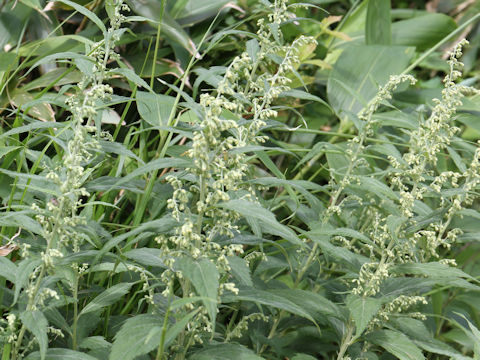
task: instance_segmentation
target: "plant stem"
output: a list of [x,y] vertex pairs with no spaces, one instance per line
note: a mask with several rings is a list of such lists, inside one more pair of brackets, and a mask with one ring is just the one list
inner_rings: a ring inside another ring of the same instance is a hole
[[352,343],[354,326],[350,321],[347,325],[347,328],[343,338],[337,358],[337,360],[343,360],[346,351],[351,344]]
[[77,335],[78,313],[78,283],[79,277],[78,270],[76,270],[75,279],[75,281],[73,285],[73,292],[74,304],[73,302],[74,309],[72,331],[72,348],[73,350],[77,350]]

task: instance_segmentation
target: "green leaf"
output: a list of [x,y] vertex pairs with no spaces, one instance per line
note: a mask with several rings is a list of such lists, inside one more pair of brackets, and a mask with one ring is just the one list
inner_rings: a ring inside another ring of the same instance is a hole
[[365,35],[365,41],[367,45],[390,45],[392,40],[391,33],[391,20],[390,11],[391,9],[390,0],[368,0],[367,14],[366,18]]
[[444,14],[438,13],[427,13],[423,16],[420,16],[392,23],[392,43],[396,45],[415,46],[419,50],[424,50],[433,46],[457,28],[455,21],[450,17]]
[[138,87],[142,87],[150,91],[150,92],[154,92],[153,91],[147,82],[146,82],[131,69],[127,68],[117,68],[110,71],[110,73],[115,74],[115,73],[119,74],[123,76],[128,80],[132,82],[138,86]]
[[9,259],[5,257],[0,257],[0,276],[4,277],[4,278],[13,283],[15,283],[17,268],[16,264]]
[[291,89],[283,92],[278,96],[283,97],[292,97],[298,99],[313,101],[320,103],[325,106],[331,111],[333,112],[333,110],[331,106],[324,100],[317,96],[300,90],[295,89]]
[[37,310],[31,311],[27,310],[20,314],[20,318],[22,322],[25,326],[35,337],[39,345],[40,351],[40,356],[41,360],[45,360],[48,344],[48,339],[47,332],[48,322],[44,315],[41,311]]
[[339,309],[339,307],[332,302],[321,295],[313,292],[299,289],[273,289],[267,291],[273,294],[278,295],[296,304],[310,314],[315,320],[323,317],[324,316],[332,316],[338,318],[343,318],[342,314]]
[[310,355],[306,354],[296,354],[295,356],[290,359],[293,360],[316,360],[318,359]]
[[370,333],[367,336],[367,340],[382,347],[389,352],[401,360],[421,360],[425,358],[422,352],[407,336],[402,333],[390,330],[383,330]]
[[155,94],[144,92],[138,91],[136,97],[137,105],[140,116],[148,123],[153,126],[166,126],[171,125],[167,123],[175,102],[175,98],[173,97],[159,94]]
[[0,51],[0,72],[2,72],[6,71],[12,66],[16,66],[17,54],[14,52],[6,52]]
[[[195,55],[197,52],[195,44],[182,27],[165,11],[162,21],[161,28],[162,35],[165,35],[166,38],[171,41],[179,44],[187,50],[190,54]],[[156,28],[157,28],[159,20],[159,15],[161,12],[161,2],[154,0],[148,0],[146,1],[130,1],[129,4],[133,11],[149,20],[149,23]]]
[[96,24],[99,28],[104,34],[106,31],[106,27],[97,15],[86,8],[72,1],[68,0],[56,0],[57,2],[61,2],[69,6],[70,6]]
[[138,356],[146,354],[158,347],[160,341],[163,322],[163,317],[152,314],[144,314],[140,315],[137,315],[125,321],[120,330],[115,336],[109,359],[114,360],[122,359],[123,360],[130,360],[134,359]]
[[189,258],[182,258],[177,260],[175,264],[182,273],[193,285],[198,295],[205,298],[203,302],[213,324],[215,323],[217,311],[217,300],[219,284],[219,275],[218,270],[214,263],[207,259],[203,259],[196,261]]
[[[98,360],[98,359],[87,354],[72,350],[68,349],[60,348],[52,348],[48,349],[45,360]],[[38,360],[42,358],[39,352],[35,352],[28,355],[24,360]]]
[[283,296],[281,292],[277,294],[276,291],[269,291],[253,288],[240,288],[238,295],[227,295],[222,298],[222,303],[229,303],[239,301],[249,301],[265,305],[284,310],[291,313],[307,319],[315,323],[315,321],[312,316],[302,307],[293,302],[288,298]]
[[107,289],[88,303],[82,310],[79,316],[98,310],[102,308],[110,305],[116,302],[121,298],[128,293],[133,283],[121,283],[111,287]]
[[179,12],[177,21],[184,26],[190,26],[200,22],[217,15],[222,8],[229,3],[232,3],[231,0],[188,0],[188,1],[180,12]]
[[59,52],[44,57],[39,60],[29,67],[29,69],[25,75],[29,74],[32,70],[38,66],[45,64],[51,63],[58,60],[75,59],[80,59],[84,61],[93,62],[93,60],[89,57],[85,55],[76,53],[74,52]]
[[240,285],[252,287],[253,286],[252,277],[251,279],[250,269],[247,264],[245,260],[237,256],[229,256],[227,258],[229,265],[231,268],[232,275],[238,280]]
[[332,70],[328,79],[327,87],[327,91],[329,102],[337,114],[342,117],[351,113],[357,114],[377,93],[380,86],[385,85],[391,75],[396,74],[400,74],[408,65],[413,55],[413,49],[400,46],[382,46],[378,45],[364,46],[353,45],[347,47],[340,55]]
[[168,328],[166,333],[165,336],[165,342],[163,346],[168,347],[184,329],[190,321],[200,310],[198,307],[197,309],[189,313],[185,316],[179,321],[178,321],[172,326]]
[[191,160],[182,158],[162,158],[153,160],[129,173],[114,184],[113,183],[112,188],[117,187],[122,184],[126,183],[138,176],[146,174],[159,169],[172,167],[175,168],[185,168],[193,165],[192,164]]
[[428,263],[406,263],[397,265],[393,268],[391,270],[392,273],[400,274],[404,274],[419,275],[428,276],[434,278],[464,278],[473,279],[471,276],[464,272],[460,269],[448,266],[448,265],[437,262],[430,262]]
[[237,344],[216,344],[218,345],[209,346],[205,349],[195,352],[190,358],[190,360],[254,360],[261,360],[265,359],[257,355],[251,350],[241,345]]
[[354,294],[350,294],[346,300],[346,304],[355,323],[356,327],[356,335],[359,336],[363,333],[368,324],[376,314],[382,305],[382,301],[379,299],[367,297],[362,297]]
[[165,217],[160,219],[155,220],[144,223],[135,229],[125,233],[117,236],[109,240],[103,247],[97,256],[97,260],[102,256],[110,251],[111,249],[127,239],[131,237],[135,237],[137,235],[147,231],[156,231],[157,233],[161,233],[166,232],[172,229],[177,223],[173,218],[169,217]]
[[244,200],[231,200],[221,204],[218,206],[237,212],[241,215],[247,218],[250,217],[259,221],[262,226],[262,230],[266,233],[278,236],[283,238],[294,244],[303,246],[303,244],[296,234],[288,227],[279,223],[276,219],[273,213],[258,204]]

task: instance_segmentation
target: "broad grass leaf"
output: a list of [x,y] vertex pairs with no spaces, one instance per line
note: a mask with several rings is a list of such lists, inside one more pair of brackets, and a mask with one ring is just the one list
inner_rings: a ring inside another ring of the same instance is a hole
[[130,150],[125,147],[126,146],[120,143],[102,140],[101,141],[100,139],[99,144],[106,153],[111,153],[132,158],[136,160],[141,164],[144,164],[144,161],[135,154]]
[[25,84],[22,88],[23,90],[28,91],[33,89],[46,87],[51,85],[53,82],[57,86],[73,83],[80,82],[82,77],[79,71],[68,69],[63,67],[61,68],[57,68],[50,71],[36,79]]
[[17,66],[17,54],[14,52],[6,52],[0,51],[0,75],[4,76],[3,75],[2,72],[6,71],[12,66]]
[[419,50],[424,50],[433,46],[447,36],[457,28],[455,21],[450,17],[444,14],[438,13],[427,14],[409,19],[392,23],[392,43],[397,45],[414,46]]
[[320,103],[326,107],[331,111],[334,112],[331,106],[324,100],[317,96],[304,91],[299,90],[295,89],[291,89],[283,92],[278,96],[281,97],[292,97],[296,99],[299,99],[313,101]]
[[372,343],[380,346],[401,360],[421,360],[425,358],[421,350],[416,346],[412,340],[402,333],[400,332],[389,330],[380,330],[368,334],[366,338]]
[[245,217],[250,217],[259,221],[262,226],[262,230],[266,233],[281,237],[294,244],[303,246],[303,244],[294,231],[286,226],[279,223],[276,219],[274,214],[260,205],[246,200],[238,200],[233,200],[220,204],[219,206],[236,212]]
[[79,12],[90,20],[99,27],[100,30],[104,33],[106,32],[106,28],[102,21],[101,21],[96,14],[84,7],[72,1],[68,0],[56,0],[57,2],[61,2],[75,9],[75,10]]
[[367,45],[390,45],[392,41],[391,30],[391,18],[390,13],[391,7],[390,0],[368,0],[365,31],[365,41]]
[[382,300],[380,299],[368,297],[362,297],[354,294],[350,294],[346,300],[346,304],[355,323],[356,327],[356,334],[357,336],[361,335],[369,323],[379,310],[382,304]]
[[[98,360],[98,359],[85,353],[80,352],[64,348],[50,348],[47,352],[46,356],[44,360]],[[27,356],[24,360],[40,360],[41,356],[38,351],[32,353]]]
[[117,68],[111,71],[112,75],[113,74],[117,73],[123,76],[128,80],[132,82],[139,87],[142,87],[148,90],[153,93],[153,91],[146,81],[144,80],[139,76],[131,69],[127,68]]
[[35,337],[39,345],[40,351],[40,356],[41,360],[45,360],[48,344],[48,339],[47,332],[48,322],[44,315],[41,311],[37,310],[30,311],[26,310],[20,314],[20,318],[22,322],[25,326]]
[[190,26],[215,16],[223,7],[229,3],[233,4],[232,0],[187,0],[186,4],[178,14],[177,19],[178,23],[183,26]]
[[209,346],[205,349],[196,352],[188,359],[193,360],[257,360],[264,360],[264,358],[257,355],[251,350],[239,344],[229,343],[231,344],[220,344]]
[[337,115],[343,118],[345,114],[352,113],[356,114],[377,94],[379,86],[384,85],[392,74],[399,74],[407,67],[414,53],[411,48],[396,46],[386,46],[374,45],[370,46],[358,45],[353,45],[348,47],[342,52],[329,76],[327,86],[327,91],[329,102]]
[[138,356],[146,354],[158,347],[160,341],[163,322],[163,317],[152,314],[143,314],[141,315],[137,315],[125,321],[120,330],[115,336],[109,359],[112,360],[133,360]]
[[[164,34],[167,39],[184,47],[190,54],[195,55],[197,51],[195,44],[182,27],[165,11],[162,21],[161,28],[162,34]],[[161,12],[161,3],[155,0],[149,0],[145,1],[131,1],[129,4],[133,11],[149,20],[150,25],[157,27],[159,20],[159,15]]]
[[39,121],[31,123],[30,124],[17,127],[0,134],[0,139],[8,137],[13,135],[20,134],[26,132],[30,132],[34,130],[41,129],[61,128],[66,126],[68,124],[62,123],[47,123]]
[[127,182],[120,185],[114,185],[123,179],[119,177],[101,176],[90,181],[85,184],[86,190],[90,192],[93,191],[98,191],[100,192],[112,190],[126,190],[130,191],[134,193],[143,193],[145,188],[145,181],[140,179],[133,179]]
[[286,297],[281,293],[277,293],[274,291],[269,291],[253,288],[240,288],[238,295],[227,295],[222,298],[222,303],[229,303],[239,301],[249,301],[283,310],[307,319],[315,323],[314,318],[301,306],[295,303],[290,300],[291,294]]
[[182,273],[184,277],[191,281],[198,295],[205,298],[203,301],[213,325],[215,323],[217,311],[217,300],[219,284],[219,275],[217,267],[212,261],[205,259],[196,260],[189,258],[181,258],[176,261],[175,265]]
[[136,98],[138,110],[141,117],[148,123],[153,126],[168,126],[168,120],[172,110],[175,102],[175,98],[170,96],[159,94],[155,94],[147,92],[138,91]]
[[32,70],[41,65],[50,63],[58,61],[58,60],[77,59],[88,62],[93,63],[94,60],[89,57],[88,56],[73,52],[58,52],[44,57],[39,60],[29,67],[29,69],[25,75],[29,74]]
[[79,315],[80,316],[103,308],[112,304],[116,302],[129,292],[130,288],[132,287],[133,283],[121,283],[112,286],[90,301],[82,310]]

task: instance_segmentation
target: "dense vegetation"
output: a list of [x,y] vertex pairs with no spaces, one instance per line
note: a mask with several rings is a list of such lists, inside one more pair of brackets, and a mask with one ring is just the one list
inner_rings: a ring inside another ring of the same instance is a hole
[[476,89],[480,73],[480,2],[449,0],[423,2],[375,0],[360,1],[310,0],[104,0],[2,0],[0,4],[0,227],[0,343],[2,360],[37,359],[121,360],[142,359],[242,360],[273,359],[309,360],[314,359],[480,359],[480,146],[480,91]]

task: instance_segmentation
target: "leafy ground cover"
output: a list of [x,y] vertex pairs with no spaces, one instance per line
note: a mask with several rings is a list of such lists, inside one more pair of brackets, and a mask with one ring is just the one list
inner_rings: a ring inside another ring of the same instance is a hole
[[363,1],[209,0],[80,0],[3,0],[0,4],[0,197],[1,201],[0,290],[0,340],[2,360],[37,359],[121,360],[142,359],[242,360],[273,359],[309,360],[314,359],[476,359],[480,357],[479,246],[480,125],[479,54],[480,42],[480,4],[473,1],[414,2],[374,0]]

